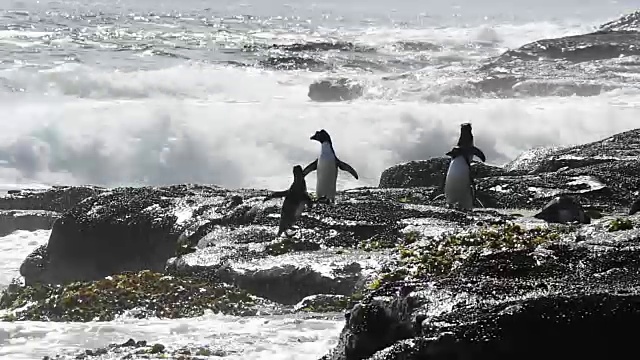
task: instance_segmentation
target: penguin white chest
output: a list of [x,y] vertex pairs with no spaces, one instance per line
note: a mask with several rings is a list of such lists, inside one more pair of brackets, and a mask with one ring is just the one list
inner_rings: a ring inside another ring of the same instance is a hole
[[337,172],[336,159],[330,144],[328,143],[322,143],[322,149],[317,165],[317,174],[316,192],[318,197],[326,197],[330,199],[335,199],[336,188]]
[[447,203],[469,209],[473,207],[473,196],[471,190],[470,169],[468,164],[463,156],[459,156],[452,159],[447,172],[445,184],[445,194]]

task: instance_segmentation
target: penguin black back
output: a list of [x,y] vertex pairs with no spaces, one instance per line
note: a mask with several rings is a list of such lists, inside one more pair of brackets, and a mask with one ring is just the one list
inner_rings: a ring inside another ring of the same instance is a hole
[[472,151],[464,155],[468,157],[470,163],[474,155],[478,157],[482,162],[486,162],[486,157],[482,150],[475,146],[474,141],[474,137],[472,131],[472,127],[470,123],[462,123],[460,129],[460,135],[458,141],[457,146],[461,148],[469,149]]
[[293,168],[293,173],[294,179],[292,184],[289,190],[289,196],[297,197],[303,194],[307,194],[307,190],[305,178],[302,167],[299,165],[295,165]]

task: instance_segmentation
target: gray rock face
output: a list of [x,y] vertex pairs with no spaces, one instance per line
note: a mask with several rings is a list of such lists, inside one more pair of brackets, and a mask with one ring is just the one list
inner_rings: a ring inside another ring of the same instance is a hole
[[637,58],[640,53],[639,13],[635,12],[602,25],[599,30],[592,33],[565,37],[539,40],[508,51],[497,57],[488,60],[478,70],[478,78],[470,82],[478,91],[501,97],[537,96],[594,96],[606,91],[622,87],[630,87],[637,88],[637,82],[625,74],[638,73]]

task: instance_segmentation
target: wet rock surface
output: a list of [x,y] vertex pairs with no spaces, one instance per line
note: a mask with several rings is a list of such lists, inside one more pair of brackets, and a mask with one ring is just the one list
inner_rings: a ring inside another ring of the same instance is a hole
[[[638,218],[633,218],[633,229],[606,231],[603,223],[572,228],[553,227],[551,232],[508,225],[476,232],[467,237],[459,235],[436,240],[440,247],[436,249],[427,242],[400,250],[399,257],[401,264],[393,270],[403,277],[391,274],[381,278],[376,291],[351,310],[338,347],[322,359],[434,359],[539,358],[543,356],[559,359],[574,354],[591,358],[613,351],[617,354],[631,350],[631,335],[626,331],[640,316],[637,250],[640,233],[637,228]],[[477,246],[491,248],[474,250],[474,239],[478,240]],[[597,345],[584,348],[585,340]],[[554,347],[539,346],[541,341]]]
[[[545,347],[530,351],[541,338],[559,350],[552,355],[567,353],[582,337],[608,348],[623,347],[629,335],[620,330],[636,321],[640,238],[640,217],[626,215],[635,197],[639,128],[588,144],[562,149],[532,150],[503,167],[474,164],[480,198],[490,208],[464,212],[445,208],[438,196],[448,163],[441,158],[396,165],[382,174],[380,188],[361,188],[340,192],[334,205],[318,203],[301,217],[290,237],[275,238],[281,200],[262,201],[268,190],[228,190],[214,186],[182,185],[159,187],[96,189],[69,208],[60,207],[48,244],[36,249],[20,267],[27,286],[13,284],[5,291],[0,304],[5,320],[91,321],[112,319],[119,316],[191,317],[210,311],[246,316],[262,313],[331,312],[348,310],[340,342],[324,359],[376,359],[469,358],[549,356]],[[571,194],[578,202],[600,210],[600,215],[587,224],[549,224],[523,211],[537,210],[559,194]],[[34,195],[42,208],[54,208],[41,200],[48,195],[26,191],[19,195],[23,204]],[[58,188],[52,201],[62,203]],[[566,343],[553,339],[564,334]],[[195,296],[204,290],[209,296]],[[62,192],[75,193],[71,187]]]
[[119,344],[113,343],[101,348],[87,349],[72,356],[63,356],[59,355],[45,356],[42,360],[67,359],[77,359],[75,360],[102,358],[107,355],[109,358],[132,359],[140,358],[149,359],[166,359],[168,358],[180,360],[202,360],[212,358],[229,356],[230,353],[212,346],[189,347],[189,346],[176,347],[166,346],[164,344],[155,342],[149,342],[145,340],[138,340],[131,339]]
[[310,85],[308,95],[311,100],[319,102],[331,102],[352,100],[361,97],[364,91],[362,86],[356,82],[345,78],[340,78],[336,79],[325,79],[314,83]]
[[[602,25],[597,31],[590,33],[551,39],[542,39],[508,51],[497,57],[488,60],[478,70],[478,79],[471,82],[478,90],[494,94],[499,97],[536,96],[594,96],[606,91],[621,87],[637,87],[636,82],[626,74],[638,72],[637,60],[640,53],[640,19],[640,12],[635,12]],[[602,78],[601,74],[607,74],[606,79]]]
[[[539,209],[558,194],[568,194],[577,199],[582,205],[610,212],[627,212],[629,208],[636,198],[637,191],[640,187],[640,179],[637,175],[640,170],[640,130],[635,129],[590,143],[566,148],[546,149],[535,149],[524,153],[514,160],[500,168],[475,162],[472,166],[479,198],[486,207],[533,209]],[[431,189],[434,198],[441,193],[448,165],[445,157],[439,157],[423,161],[417,161],[396,165],[384,171],[380,181],[379,188],[417,188],[426,187]],[[444,199],[438,199],[433,205],[444,205]]]

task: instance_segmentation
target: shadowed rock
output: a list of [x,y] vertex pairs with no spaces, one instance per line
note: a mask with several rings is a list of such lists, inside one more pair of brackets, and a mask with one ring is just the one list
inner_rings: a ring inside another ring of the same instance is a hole
[[577,222],[586,224],[590,223],[590,218],[586,215],[584,210],[580,204],[574,199],[572,197],[563,195],[555,198],[545,205],[541,211],[533,217],[544,220],[551,223],[562,223]]

